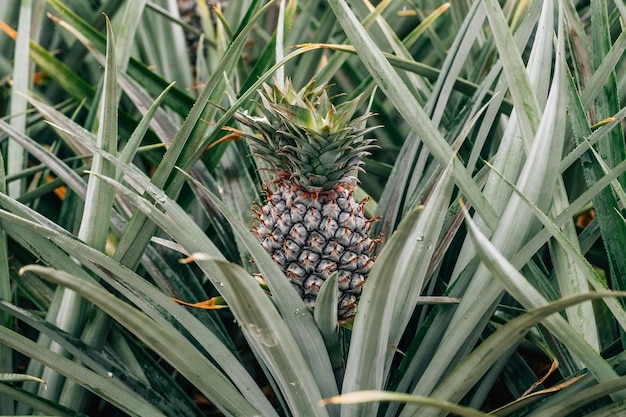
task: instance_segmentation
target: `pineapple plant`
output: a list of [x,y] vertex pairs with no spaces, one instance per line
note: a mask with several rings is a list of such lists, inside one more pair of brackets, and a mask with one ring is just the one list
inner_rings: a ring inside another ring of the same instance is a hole
[[263,186],[268,201],[256,211],[254,231],[265,249],[280,267],[308,306],[313,308],[321,286],[331,274],[337,272],[340,295],[337,306],[339,319],[347,319],[354,316],[362,288],[373,263],[373,251],[377,240],[370,236],[373,218],[367,219],[364,210],[365,201],[357,202],[353,194],[357,181],[356,175],[362,168],[363,158],[373,146],[373,140],[363,138],[371,128],[365,127],[368,114],[354,118],[361,97],[333,106],[328,95],[328,85],[316,86],[313,81],[297,92],[288,79],[283,87],[266,85],[261,92],[263,118],[247,116],[246,120],[257,134],[247,136],[254,154],[267,163],[272,180]]
[[[211,2],[222,6],[202,15],[206,32],[197,59],[190,58],[175,1],[132,2],[64,0],[0,2],[0,328],[0,415],[214,416],[421,417],[509,415],[514,416],[601,416],[626,414],[626,355],[622,336],[626,320],[622,293],[605,289],[626,287],[626,226],[623,195],[626,155],[623,128],[625,90],[623,8],[620,2],[460,0],[446,3],[429,0],[398,2],[296,1]],[[332,99],[333,90],[371,92],[376,122],[357,111],[359,102]],[[355,190],[357,173],[385,221],[373,224]],[[339,314],[349,318],[358,304],[358,319],[338,328],[327,289],[339,294],[338,277],[343,277]],[[364,122],[385,126],[372,132],[380,149],[367,162],[367,180],[362,175],[362,160],[374,146]],[[257,209],[256,236],[250,232],[250,204],[265,187],[267,198]],[[293,79],[292,85],[265,87],[280,68]],[[342,247],[345,260],[324,258],[323,232],[329,235],[328,255]],[[223,130],[242,129],[244,120],[248,145]],[[311,315],[289,281],[286,274],[317,314]],[[253,275],[257,271],[266,279],[269,298]],[[386,238],[384,245],[371,236],[373,227]],[[588,223],[574,222],[579,215],[593,213]],[[310,272],[318,268],[336,270],[328,276]],[[345,240],[357,231],[362,244]]]

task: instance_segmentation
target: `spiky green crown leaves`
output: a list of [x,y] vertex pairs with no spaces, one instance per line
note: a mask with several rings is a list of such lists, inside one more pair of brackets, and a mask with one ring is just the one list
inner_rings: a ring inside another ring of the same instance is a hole
[[362,96],[335,106],[331,102],[327,93],[328,85],[315,86],[313,81],[297,92],[287,79],[284,88],[266,85],[260,93],[262,102],[261,110],[264,117],[258,118],[248,117],[249,124],[258,134],[248,136],[254,154],[269,163],[269,170],[275,173],[278,178],[288,178],[305,189],[313,192],[320,192],[333,189],[336,185],[355,184],[357,170],[362,170],[362,158],[370,154],[368,150],[374,146],[371,139],[364,139],[364,135],[374,128],[365,128],[367,118],[372,114],[354,117],[356,111],[361,102]]

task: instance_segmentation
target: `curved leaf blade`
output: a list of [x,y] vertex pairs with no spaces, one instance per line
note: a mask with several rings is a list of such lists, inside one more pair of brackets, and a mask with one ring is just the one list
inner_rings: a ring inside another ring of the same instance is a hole
[[[151,348],[157,352],[177,369],[191,382],[195,384],[207,397],[211,399],[220,410],[228,415],[236,416],[245,415],[258,415],[258,410],[251,405],[222,373],[195,348],[188,340],[179,337],[178,333],[173,328],[159,325],[144,313],[130,306],[100,286],[64,272],[50,268],[34,265],[22,267],[22,271],[33,272],[49,281],[72,290],[99,307],[119,323],[128,329]],[[210,384],[202,383],[207,380],[211,380]]]
[[33,358],[59,373],[76,382],[86,389],[98,394],[115,406],[132,415],[142,415],[165,416],[161,411],[153,407],[149,401],[138,398],[123,385],[116,383],[114,379],[99,374],[79,364],[56,353],[5,327],[0,326],[0,342],[5,345],[28,356]]
[[[240,266],[219,260],[213,261],[204,261],[196,260],[198,264],[207,263],[221,270],[225,280],[219,284],[219,288],[234,314],[237,321],[257,355],[261,357],[263,363],[269,370],[279,386],[293,415],[312,416],[328,416],[327,411],[318,405],[322,398],[320,389],[306,363],[305,359],[291,332],[271,301],[260,286],[251,284],[250,275]],[[295,310],[292,314],[309,314],[308,312]]]

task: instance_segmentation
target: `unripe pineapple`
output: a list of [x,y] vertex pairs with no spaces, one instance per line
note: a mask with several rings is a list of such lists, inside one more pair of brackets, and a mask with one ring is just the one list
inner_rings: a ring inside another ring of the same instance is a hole
[[354,315],[363,286],[373,263],[372,254],[376,240],[370,237],[371,222],[364,214],[364,202],[356,202],[353,196],[357,172],[361,170],[362,160],[372,146],[372,140],[362,138],[370,129],[364,127],[368,115],[352,118],[359,104],[358,98],[333,107],[327,94],[327,86],[316,87],[311,82],[298,93],[287,80],[284,88],[265,86],[261,93],[263,118],[247,117],[248,123],[258,135],[247,136],[254,154],[266,162],[273,177],[272,181],[264,186],[267,199],[266,204],[259,209],[253,229],[265,249],[284,272],[308,306],[313,307],[322,284],[333,272],[337,271],[339,286],[338,314],[340,319],[346,319]]

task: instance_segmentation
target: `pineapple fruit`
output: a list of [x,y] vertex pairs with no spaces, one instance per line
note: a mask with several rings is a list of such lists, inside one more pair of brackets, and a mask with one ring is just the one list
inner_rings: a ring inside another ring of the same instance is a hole
[[254,230],[262,245],[285,274],[308,306],[313,308],[321,286],[332,273],[337,272],[340,295],[338,302],[338,319],[344,320],[354,316],[364,283],[373,263],[372,253],[377,240],[370,236],[373,219],[368,219],[364,212],[364,201],[356,202],[353,193],[357,180],[356,175],[361,168],[363,158],[373,146],[371,139],[363,138],[372,128],[364,128],[368,115],[353,117],[360,102],[359,98],[334,106],[327,95],[328,85],[316,87],[312,82],[297,92],[287,79],[284,88],[265,86],[261,94],[263,118],[246,116],[247,123],[254,130],[255,135],[246,135],[254,155],[265,161],[273,179],[263,187],[268,201],[256,211]]

